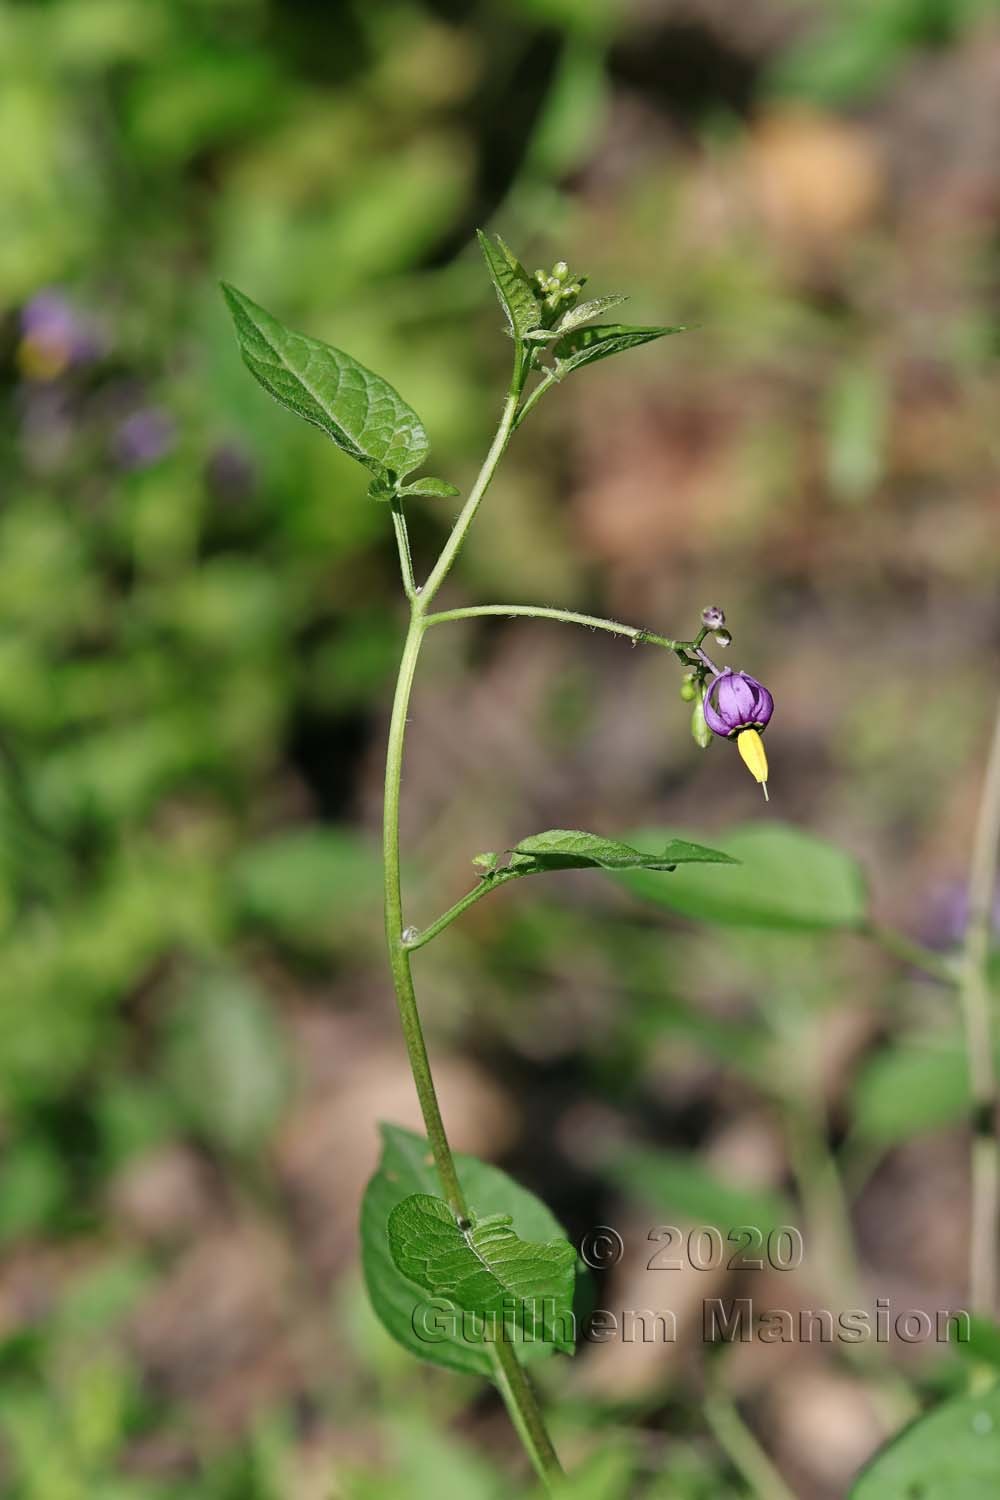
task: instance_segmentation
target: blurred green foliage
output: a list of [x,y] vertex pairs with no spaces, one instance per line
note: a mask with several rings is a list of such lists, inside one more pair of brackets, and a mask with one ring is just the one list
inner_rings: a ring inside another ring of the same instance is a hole
[[[4,0],[0,7],[0,380],[0,929],[0,1489],[16,1500],[318,1500],[460,1493],[489,1500],[516,1492],[453,1426],[478,1422],[472,1386],[449,1396],[357,1313],[360,1289],[342,1275],[332,1367],[294,1361],[243,1403],[210,1402],[197,1365],[163,1355],[176,1321],[198,1330],[210,1298],[196,1290],[144,1336],[149,1310],[184,1258],[247,1215],[286,1237],[308,1279],[292,1173],[275,1167],[311,1049],[295,1028],[308,1005],[389,1027],[379,1000],[378,852],[368,794],[399,632],[391,537],[346,458],[263,399],[243,372],[216,285],[224,276],[308,332],[351,350],[418,405],[443,471],[462,484],[490,427],[507,351],[470,237],[485,222],[548,263],[568,234],[609,282],[633,287],[642,317],[706,323],[700,352],[678,355],[677,410],[663,418],[661,373],[625,390],[595,458],[584,417],[572,434],[555,425],[513,457],[467,560],[477,587],[580,601],[622,540],[611,530],[632,492],[610,490],[601,522],[572,520],[557,497],[587,463],[624,467],[625,446],[686,417],[678,462],[649,481],[703,516],[710,575],[747,603],[773,598],[758,644],[794,615],[790,580],[810,564],[800,519],[815,496],[836,588],[920,588],[878,499],[895,478],[908,517],[936,487],[975,494],[985,460],[966,429],[930,428],[932,456],[899,434],[906,393],[878,330],[895,315],[897,262],[878,230],[849,244],[843,284],[738,211],[713,241],[725,171],[751,171],[753,112],[789,98],[812,109],[868,109],[918,61],[967,46],[992,9],[987,0],[802,5],[781,40],[750,59],[693,6],[630,19],[608,0],[343,0]],[[719,1078],[723,1112],[755,1086],[793,1034],[807,1072],[821,1021],[852,981],[849,960],[807,938],[780,961],[759,932],[708,945],[683,928],[665,945],[662,907],[607,921],[555,893],[474,930],[483,952],[455,942],[429,962],[444,1043],[499,1055],[498,1076],[554,1135],[571,1037],[582,1026],[574,1085],[598,1111],[639,1112],[649,1136],[680,1136],[660,1162],[665,1191],[702,1206],[711,1190],[690,1147],[705,1106],[682,1087],[691,1073]],[[817,743],[853,774],[830,817],[866,829],[873,806],[895,830],[940,787],[942,742],[964,754],[979,727],[958,682],[913,722],[911,679],[874,669],[864,692],[826,707],[830,729],[791,709],[814,691],[805,667],[786,720],[803,769],[794,812],[808,820]],[[565,1396],[557,1417],[581,1464],[572,1494],[705,1500],[737,1495],[721,1460],[683,1410],[644,1412],[642,1441],[624,1437],[615,1401]],[[914,1042],[882,1038],[851,1086],[852,1146],[876,1151],[956,1119],[965,1103],[954,1035],[922,993]],[[917,365],[977,412],[979,374],[996,346],[992,249],[969,233],[966,301],[946,282],[929,322],[904,307],[895,330]],[[484,706],[478,753],[509,757],[534,735],[555,754],[601,730],[595,674],[565,660],[543,708],[508,740]],[[135,1165],[192,1155],[209,1179],[194,1230],[138,1229],[117,1197]],[[628,1176],[581,1157],[550,1184],[580,1229]],[[934,534],[944,582],[962,597],[990,550],[958,527]],[[862,900],[853,863],[816,854],[849,928]],[[808,927],[810,896],[778,847],[758,906],[790,889]],[[612,792],[631,821],[655,811],[627,801],[628,770],[580,779],[598,809]],[[688,536],[660,502],[644,521],[688,565]],[[328,1332],[324,1270],[295,1326]],[[439,537],[448,501],[415,507],[417,546]],[[672,907],[698,915],[697,874],[681,873]],[[679,785],[683,736],[673,719],[663,778]],[[565,986],[576,982],[594,1013],[567,1021]],[[456,659],[441,655],[438,680],[467,693]],[[505,808],[479,788],[489,842]],[[789,389],[773,399],[758,376],[779,366]],[[838,552],[846,513],[856,520],[857,553]],[[682,487],[702,460],[712,465],[704,489]],[[320,1137],[321,1176],[344,1165]],[[662,1102],[664,1078],[679,1088],[673,1114]],[[905,718],[909,777],[896,759]],[[710,252],[684,232],[708,224]],[[523,658],[505,688],[532,677]],[[631,597],[633,555],[617,587]]]

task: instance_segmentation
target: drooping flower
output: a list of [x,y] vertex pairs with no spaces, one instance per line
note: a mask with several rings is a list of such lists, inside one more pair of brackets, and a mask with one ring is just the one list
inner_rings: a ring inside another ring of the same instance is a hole
[[706,723],[712,732],[723,738],[735,739],[742,759],[767,796],[768,764],[761,735],[773,713],[773,699],[770,693],[759,681],[745,673],[727,668],[717,674],[706,686],[703,702]]

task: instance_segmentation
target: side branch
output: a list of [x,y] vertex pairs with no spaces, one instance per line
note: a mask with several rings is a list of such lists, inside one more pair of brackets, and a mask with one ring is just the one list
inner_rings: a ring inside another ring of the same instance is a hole
[[482,876],[477,886],[470,890],[437,919],[405,942],[408,952],[416,951],[427,944],[467,910],[485,896],[502,886],[533,872],[529,870],[503,869]]
[[454,609],[425,616],[425,626],[488,616],[515,618],[521,617],[543,619],[580,626],[621,636],[630,640],[635,644],[651,644],[676,653],[682,652],[692,643],[675,641],[648,630],[599,617],[563,609],[529,605],[484,605]]

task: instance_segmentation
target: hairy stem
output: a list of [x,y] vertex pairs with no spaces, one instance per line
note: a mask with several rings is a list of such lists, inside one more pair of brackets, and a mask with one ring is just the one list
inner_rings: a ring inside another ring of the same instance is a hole
[[527,357],[520,348],[515,358],[513,374],[495,437],[474,485],[436,562],[422,590],[424,608],[432,601],[456,559],[515,427],[518,407],[527,371]]
[[541,397],[558,379],[553,368],[549,368],[545,373],[526,398],[520,410],[516,415],[514,425],[516,429],[533,408]]
[[1000,714],[998,710],[979,806],[969,870],[968,899],[969,911],[962,956],[959,991],[966,1037],[972,1110],[972,1205],[970,1239],[970,1299],[973,1312],[991,1319],[995,1313],[998,1222],[1000,1206],[1000,1156],[996,1130],[997,1084],[993,1052],[992,999],[988,974],[988,965],[1000,843]]
[[[426,606],[455,559],[508,440],[523,381],[524,358],[520,353],[499,429],[475,485],[422,594],[413,581],[408,538],[401,510],[393,504],[393,516],[403,577],[411,611],[398,674],[388,736],[385,779],[383,835],[385,927],[390,965],[407,1052],[427,1135],[444,1197],[458,1219],[468,1218],[468,1206],[458,1175],[440,1110],[418,1010],[411,969],[410,948],[405,942],[400,869],[399,816],[406,723],[415,671],[426,626]],[[494,1379],[523,1444],[540,1478],[550,1490],[563,1473],[533,1390],[512,1346],[501,1338],[489,1345]]]
[[518,870],[501,870],[482,877],[478,885],[470,890],[437,919],[419,932],[407,942],[407,949],[412,952],[424,947],[467,910],[485,896],[500,887],[522,877],[531,872]]
[[411,1069],[429,1141],[445,1197],[457,1217],[467,1217],[467,1205],[458,1179],[440,1110],[418,1013],[408,950],[404,943],[399,844],[399,807],[405,728],[411,690],[423,632],[419,609],[414,607],[402,654],[389,729],[385,779],[383,837],[385,930],[394,987]]
[[625,637],[635,644],[654,644],[675,653],[687,643],[678,642],[643,629],[603,618],[564,609],[530,605],[483,605],[460,608],[436,613],[426,616],[426,624],[431,625],[489,616],[513,618],[522,617],[547,620],[576,625]]
[[403,585],[407,598],[412,601],[417,595],[408,530],[401,500],[396,495],[391,502],[391,512],[399,556]]
[[494,1379],[511,1419],[539,1477],[550,1493],[563,1477],[563,1471],[545,1424],[544,1418],[529,1378],[519,1362],[513,1346],[501,1338],[489,1347],[494,1367]]

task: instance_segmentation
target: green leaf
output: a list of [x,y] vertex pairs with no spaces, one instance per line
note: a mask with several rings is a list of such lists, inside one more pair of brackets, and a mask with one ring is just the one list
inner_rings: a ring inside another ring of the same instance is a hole
[[[739,861],[739,867],[707,872],[693,866],[678,873],[672,882],[657,882],[641,871],[622,875],[630,890],[694,919],[754,927],[812,931],[857,927],[866,919],[868,907],[866,883],[857,861],[831,843],[780,822],[757,822],[734,830],[724,838],[725,852]],[[643,832],[644,841],[664,840],[663,831]]]
[[[448,1330],[440,1342],[431,1342],[415,1330],[414,1317],[429,1299],[425,1288],[401,1273],[390,1254],[387,1226],[391,1212],[413,1194],[435,1195],[440,1188],[426,1139],[400,1127],[382,1124],[383,1149],[379,1167],[366,1188],[361,1213],[362,1266],[369,1297],[376,1314],[389,1333],[410,1352],[423,1359],[456,1370],[490,1376],[493,1368],[489,1353],[482,1344],[466,1337],[463,1329]],[[496,1167],[469,1156],[456,1155],[456,1168],[466,1196],[479,1215],[509,1214],[514,1231],[522,1240],[543,1243],[565,1236],[563,1230],[546,1205]],[[554,1352],[551,1344],[541,1341],[517,1344],[523,1360],[543,1358]]]
[[1000,1326],[988,1317],[972,1316],[969,1321],[968,1338],[954,1339],[954,1344],[957,1352],[974,1364],[987,1364],[1000,1372]]
[[405,496],[409,495],[439,498],[455,497],[460,494],[459,489],[451,483],[436,477],[425,477],[415,481],[398,489],[398,494]]
[[291,1092],[291,1065],[282,1033],[268,1000],[252,982],[235,972],[200,975],[177,1005],[171,1017],[166,1049],[166,1074],[176,1102],[190,1124],[214,1142],[236,1152],[258,1151],[278,1123]]
[[505,313],[512,336],[521,341],[541,323],[542,305],[528,273],[499,236],[492,239],[481,230],[477,230],[477,237],[499,300]]
[[567,312],[560,321],[557,334],[566,334],[600,316],[612,308],[621,304],[629,299],[625,294],[607,294],[578,304]]
[[561,378],[576,369],[665,336],[686,331],[683,326],[641,327],[625,325],[599,325],[575,330],[558,340],[554,347],[557,375]]
[[633,869],[652,871],[673,871],[678,864],[701,863],[733,864],[732,856],[682,839],[670,839],[655,853],[643,853],[625,843],[578,830],[552,830],[524,839],[513,849],[510,867],[526,873],[575,868],[598,868],[614,871]]
[[263,927],[292,945],[310,950],[349,946],[365,927],[380,890],[380,867],[378,853],[364,837],[340,827],[309,826],[290,829],[256,841],[234,856],[229,863],[230,885],[238,914]]
[[611,1173],[618,1183],[639,1199],[653,1207],[664,1220],[678,1219],[687,1224],[713,1226],[725,1237],[731,1230],[744,1226],[755,1226],[766,1236],[775,1228],[797,1222],[792,1205],[779,1193],[768,1190],[738,1187],[719,1177],[692,1155],[664,1150],[633,1150],[612,1162]]
[[429,451],[427,436],[418,416],[387,382],[342,351],[313,338],[291,332],[257,304],[224,282],[222,289],[234,321],[244,361],[257,380],[279,402],[328,434],[339,447],[366,466],[379,481],[394,481],[422,465]]
[[1000,1386],[981,1396],[949,1400],[912,1424],[878,1454],[859,1476],[849,1492],[849,1500],[978,1500],[1000,1492]]
[[475,1315],[496,1338],[504,1328],[527,1328],[566,1353],[574,1353],[572,1307],[577,1253],[564,1238],[538,1244],[520,1239],[512,1228],[510,1214],[477,1215],[471,1208],[468,1222],[460,1223],[447,1203],[433,1195],[413,1194],[391,1212],[388,1225],[390,1251],[398,1271],[436,1297],[445,1299],[461,1311]]
[[859,1138],[880,1145],[891,1145],[964,1119],[970,1108],[967,1059],[958,1037],[924,1041],[909,1041],[875,1056],[867,1064],[854,1085],[852,1117]]

